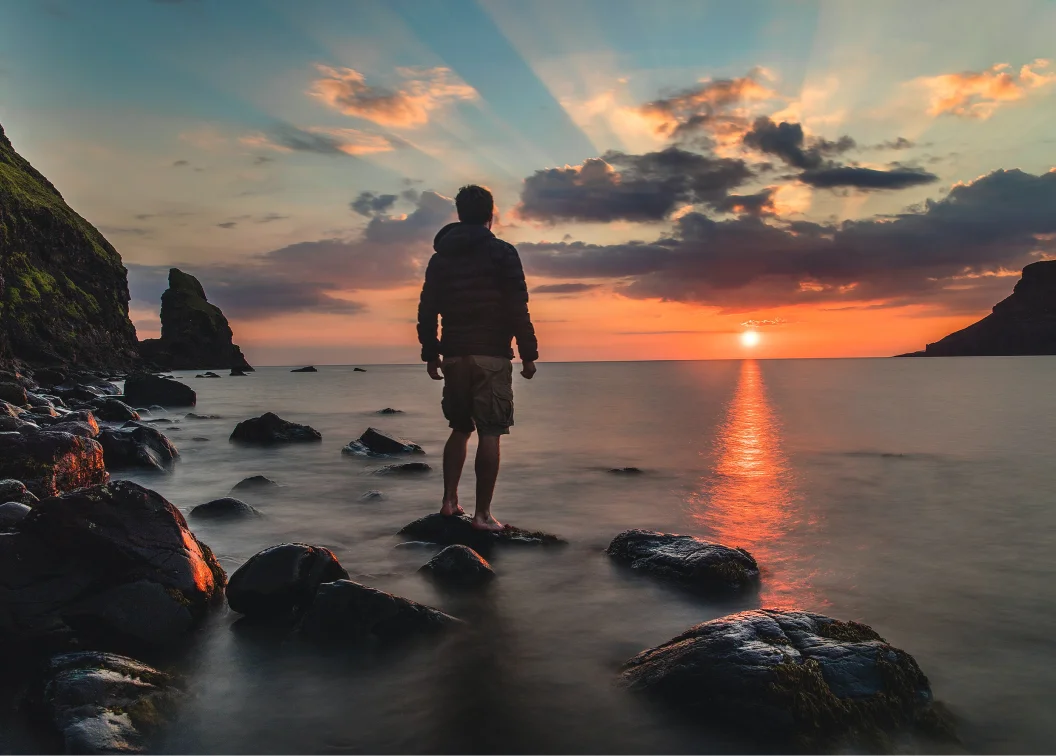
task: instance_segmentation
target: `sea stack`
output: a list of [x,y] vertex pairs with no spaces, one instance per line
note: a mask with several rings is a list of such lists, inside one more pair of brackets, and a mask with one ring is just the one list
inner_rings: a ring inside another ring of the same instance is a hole
[[56,188],[14,150],[0,125],[0,364],[17,361],[32,366],[68,364],[107,369],[125,369],[138,361],[135,329],[128,315],[129,296],[127,274],[119,254],[100,232],[68,206]]
[[208,302],[204,289],[195,277],[173,267],[169,272],[169,288],[162,294],[161,317],[161,338],[144,340],[140,344],[140,352],[144,358],[163,370],[202,370],[235,369],[242,371],[253,371],[239,348],[232,342],[233,334],[226,318],[218,307]]
[[1026,266],[1011,295],[994,306],[991,314],[981,320],[934,343],[927,345],[925,350],[902,356],[983,356],[1050,355],[1056,354],[1056,260],[1036,262]]

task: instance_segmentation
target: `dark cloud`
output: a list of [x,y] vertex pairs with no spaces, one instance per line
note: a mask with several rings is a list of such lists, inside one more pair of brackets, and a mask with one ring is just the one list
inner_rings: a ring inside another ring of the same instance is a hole
[[268,223],[280,220],[288,219],[290,216],[272,212],[268,212],[261,216],[259,216],[254,219],[256,223]]
[[171,165],[174,167],[184,167],[190,165],[189,161],[182,159],[176,161]]
[[756,119],[751,128],[743,138],[744,145],[779,158],[792,167],[803,169],[814,169],[820,167],[826,156],[842,153],[857,146],[855,142],[850,136],[843,136],[835,141],[818,138],[814,138],[808,141],[800,124],[787,122],[775,123],[769,117],[763,116]]
[[759,216],[777,214],[773,201],[774,189],[767,188],[756,193],[748,195],[730,195],[714,205],[714,209],[719,212]]
[[889,140],[869,147],[869,149],[878,150],[901,150],[915,147],[917,143],[900,136],[893,140]]
[[274,158],[267,156],[263,155],[259,155],[254,158],[253,163],[255,165],[260,165],[272,162],[274,162]]
[[582,165],[540,170],[525,179],[517,212],[523,218],[552,222],[564,220],[569,221],[605,222],[620,220],[649,222],[663,220],[681,205],[694,203],[717,204],[723,202],[731,190],[746,182],[753,174],[743,160],[706,156],[672,146],[662,151],[636,155],[610,150],[600,158],[587,159]]
[[758,69],[741,78],[711,80],[670,94],[647,103],[640,108],[641,113],[653,123],[656,132],[678,139],[702,135],[705,143],[743,132],[747,127],[747,121],[742,113],[744,104],[769,99],[775,95],[760,81],[764,73]]
[[[387,213],[393,206],[398,199],[397,195],[389,194],[379,195],[369,191],[363,191],[355,200],[350,203],[350,208],[355,212],[366,217],[370,217]],[[412,194],[411,201],[417,201],[417,191]]]
[[353,129],[301,128],[288,124],[283,123],[275,125],[267,134],[258,134],[245,138],[245,143],[255,146],[262,146],[283,151],[308,152],[322,155],[351,157],[390,151],[407,143],[402,140],[381,134]]
[[225,229],[231,229],[237,227],[237,222],[233,221],[229,221],[227,222],[222,222],[217,224],[218,227]]
[[679,219],[670,235],[651,242],[599,245],[576,243],[519,244],[526,267],[531,274],[560,278],[600,278],[625,279],[620,291],[627,296],[709,304],[739,311],[760,307],[810,302],[857,302],[901,298],[907,303],[966,296],[961,292],[980,286],[993,286],[993,274],[1021,268],[1040,252],[1056,255],[1056,171],[1036,176],[1017,170],[997,171],[968,184],[957,185],[941,200],[927,202],[923,210],[882,219],[851,221],[830,225],[802,221],[777,227],[750,216],[718,222],[696,212]]
[[531,292],[538,294],[572,294],[581,293],[599,288],[600,284],[577,283],[546,284],[535,287]]
[[922,169],[906,168],[897,168],[886,171],[859,167],[835,166],[805,171],[799,175],[799,180],[817,188],[851,187],[864,190],[900,189],[933,183],[939,180],[938,176]]

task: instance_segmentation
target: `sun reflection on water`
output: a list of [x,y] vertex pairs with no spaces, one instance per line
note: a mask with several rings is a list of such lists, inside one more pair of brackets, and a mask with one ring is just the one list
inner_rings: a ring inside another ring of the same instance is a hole
[[782,448],[780,422],[769,402],[759,365],[755,360],[743,361],[734,396],[727,407],[725,418],[718,428],[715,450],[716,463],[712,473],[702,478],[700,491],[692,494],[688,503],[693,517],[718,543],[747,549],[759,562],[762,573],[761,603],[764,607],[787,608],[820,605],[810,585],[810,557],[798,551],[794,534],[804,520],[801,503],[795,487],[795,477]]

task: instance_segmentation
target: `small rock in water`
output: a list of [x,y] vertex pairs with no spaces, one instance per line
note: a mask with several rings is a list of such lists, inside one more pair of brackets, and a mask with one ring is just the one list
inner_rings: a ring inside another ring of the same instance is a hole
[[33,506],[39,499],[31,493],[21,481],[10,479],[0,480],[0,502],[16,502],[30,506]]
[[151,426],[134,422],[130,422],[118,429],[110,428],[103,429],[99,435],[99,441],[102,445],[107,466],[113,469],[126,468],[143,468],[166,472],[170,472],[175,461],[179,456],[178,450],[163,434]]
[[354,372],[368,372],[364,369],[359,367],[355,367],[354,370]]
[[190,516],[199,519],[238,519],[250,517],[262,517],[261,513],[250,505],[238,499],[231,497],[224,497],[194,507],[189,511]]
[[445,584],[469,586],[483,584],[494,578],[495,574],[490,564],[473,549],[463,545],[451,545],[444,548],[419,570],[434,579]]
[[751,610],[701,623],[656,648],[644,651],[626,663],[620,679],[625,688],[653,695],[692,717],[777,740],[786,748],[814,751],[860,752],[862,745],[888,752],[891,746],[884,736],[900,729],[920,727],[935,735],[951,735],[948,725],[934,707],[929,682],[910,654],[891,646],[870,627],[801,611]]
[[424,455],[424,450],[417,444],[406,440],[397,438],[369,426],[366,431],[355,441],[349,443],[342,451],[347,454],[355,454],[381,456],[416,453]]
[[221,376],[214,372],[210,371],[203,374],[203,377],[208,378],[220,378]]
[[402,410],[396,409],[389,407],[387,407],[380,410],[378,410],[376,414],[384,415],[401,414],[404,412]]
[[75,754],[142,753],[147,750],[149,737],[175,709],[183,694],[174,684],[172,677],[132,658],[95,651],[80,651],[53,656],[47,666],[40,696],[51,723],[63,737],[65,753]]
[[384,643],[401,640],[414,635],[427,635],[443,631],[461,623],[455,618],[431,607],[345,579],[320,585],[311,606],[302,619],[298,628],[299,636],[307,640],[323,643],[341,643],[368,640]]
[[249,616],[260,617],[279,617],[302,611],[312,602],[318,587],[322,584],[347,578],[348,574],[331,551],[327,548],[299,543],[288,543],[274,546],[257,553],[231,575],[227,588],[228,602],[232,610]]
[[196,442],[206,442],[210,440],[208,437],[203,437],[197,436],[199,437],[192,437],[191,441]]
[[621,468],[612,468],[608,471],[611,473],[618,474],[640,474],[643,472],[640,468],[634,467],[623,467]]
[[413,462],[409,463],[395,464],[383,467],[373,471],[373,474],[381,475],[404,474],[416,474],[425,473],[431,471],[431,466],[423,462]]
[[378,490],[369,490],[364,493],[359,497],[361,501],[373,500],[377,500],[383,498],[383,493]]
[[319,371],[313,366],[308,366],[300,368],[291,370],[290,373],[314,373]]
[[184,419],[189,420],[204,420],[223,419],[218,415],[208,415],[193,413],[189,413],[185,415]]
[[193,389],[176,380],[142,373],[129,376],[125,382],[124,395],[126,403],[135,404],[154,404],[166,406],[194,406],[196,402],[196,394]]
[[623,532],[614,538],[607,550],[610,557],[631,567],[679,584],[690,589],[707,593],[745,590],[757,587],[759,582],[759,568],[754,558],[745,550],[708,542],[693,536],[669,534],[636,529]]
[[233,486],[232,491],[259,491],[275,489],[279,487],[279,484],[263,475],[256,475],[245,478]]
[[493,532],[478,530],[472,527],[472,520],[468,515],[448,516],[435,512],[409,524],[400,530],[398,534],[420,540],[442,545],[462,544],[482,553],[497,544],[553,546],[566,544],[564,540],[555,535],[539,532],[533,532],[510,526],[499,532]]
[[281,443],[321,441],[322,437],[321,433],[307,425],[302,425],[286,421],[273,413],[269,412],[257,418],[252,418],[238,423],[229,440],[249,443],[267,445]]
[[236,367],[237,368],[232,368],[229,375],[233,377],[247,377],[248,373],[244,370]]
[[14,501],[9,501],[4,503],[0,504],[0,531],[11,529],[22,519],[31,512],[31,508],[26,504]]

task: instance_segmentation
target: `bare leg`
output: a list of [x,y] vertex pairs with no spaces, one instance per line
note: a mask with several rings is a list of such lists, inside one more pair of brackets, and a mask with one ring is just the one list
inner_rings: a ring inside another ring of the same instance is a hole
[[478,437],[478,446],[475,461],[476,487],[476,508],[473,520],[473,526],[479,529],[498,531],[505,527],[491,515],[491,504],[500,464],[500,436],[491,436],[483,435]]
[[458,487],[467,454],[467,444],[471,434],[453,430],[444,448],[443,466],[444,482],[444,494],[441,515],[450,515],[465,514],[458,502]]

